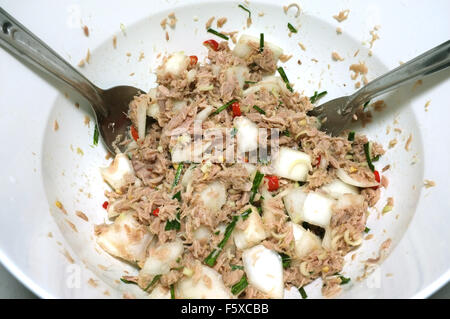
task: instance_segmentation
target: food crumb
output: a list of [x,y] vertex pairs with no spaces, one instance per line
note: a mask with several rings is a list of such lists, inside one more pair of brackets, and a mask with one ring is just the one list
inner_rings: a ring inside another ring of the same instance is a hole
[[379,35],[375,32],[379,30],[379,26],[375,26],[373,29],[373,30],[370,31],[370,35],[372,36],[371,40],[369,41],[370,45],[370,48],[372,48],[375,41],[379,39],[380,39]]
[[54,122],[54,131],[58,131],[59,127],[59,125],[56,119]]
[[65,256],[69,263],[74,264],[75,262],[71,255],[69,253],[66,249],[64,249],[63,254]]
[[425,105],[425,112],[428,112],[429,107],[431,102],[431,100],[428,100]]
[[107,160],[113,157],[113,155],[109,152],[108,151],[106,155],[105,156],[106,161]]
[[395,139],[392,139],[389,143],[389,147],[390,149],[394,147],[395,147],[395,146],[397,143],[398,142],[397,139],[393,138]]
[[81,60],[80,61],[78,64],[79,67],[84,67],[85,63],[85,60],[83,59]]
[[84,155],[84,153],[81,148],[77,147],[77,151],[76,149],[77,153],[77,154],[82,155]]
[[335,61],[342,61],[345,59],[341,57],[337,52],[333,51],[332,54],[332,59]]
[[300,42],[298,42],[298,44],[303,51],[306,51],[306,47]]
[[341,11],[336,15],[333,16],[333,18],[337,20],[340,23],[348,18],[348,17],[350,10],[348,9]]
[[85,115],[84,120],[84,125],[90,127],[90,117],[87,115]]
[[225,17],[221,17],[223,18],[219,18],[216,22],[216,24],[218,28],[222,28],[225,23],[227,22],[227,18]]
[[250,27],[252,23],[252,21],[251,17],[248,17],[246,23],[247,23],[247,27]]
[[[359,62],[358,64],[354,64],[350,65],[349,70],[354,72],[351,76],[352,80],[355,80],[358,76],[359,75],[363,75],[367,74],[368,70],[368,69],[364,62]],[[363,79],[364,81],[364,78]]]
[[113,47],[115,50],[117,47],[117,37],[114,35],[112,39]]
[[293,55],[288,55],[282,54],[281,56],[280,54],[279,60],[284,63],[291,59]]
[[124,36],[126,36],[126,29],[124,24],[122,23],[120,23],[120,28]]
[[411,142],[412,142],[412,134],[410,134],[405,144],[405,150],[408,151],[409,151]]
[[96,288],[98,286],[98,282],[95,280],[91,278],[88,280],[88,284],[93,287]]
[[103,294],[106,296],[110,296],[110,292],[107,290],[105,290]]
[[343,30],[342,32],[342,29],[339,27],[336,28],[336,32],[338,35],[342,34]]
[[53,236],[52,232],[50,232],[46,235],[50,238],[53,238]]
[[205,25],[205,28],[208,29],[210,28],[215,18],[213,15],[212,17],[210,17],[207,21]]
[[399,134],[403,133],[401,132],[403,131],[399,128],[394,128],[394,132],[398,133]]
[[172,29],[175,28],[177,20],[177,19],[174,12],[172,12],[168,15],[169,21],[169,25]]
[[292,3],[287,6],[283,6],[284,13],[287,14],[288,10],[293,7],[297,9],[295,14],[294,17],[298,17],[301,11],[301,10],[300,6],[296,3]]
[[372,234],[370,234],[366,236],[365,239],[365,240],[369,240],[373,238],[375,236]]
[[359,81],[355,83],[355,88],[358,89],[361,87],[361,81],[360,83]]
[[382,171],[383,173],[390,169],[390,164],[386,165],[386,166],[382,168]]
[[63,205],[60,201],[55,201],[55,206],[59,209],[66,215],[67,215],[67,212]]
[[88,49],[85,59],[86,62],[89,63],[90,63],[91,54],[89,49]]
[[89,37],[89,28],[85,25],[84,24],[83,29],[84,35],[87,37]]
[[134,76],[135,74],[135,72],[133,72],[128,75],[130,76]]
[[138,60],[139,62],[143,60],[145,57],[144,52],[140,52],[140,54]]
[[67,219],[65,219],[65,220],[70,227],[71,227],[73,231],[78,232],[77,228],[72,222]]
[[165,33],[165,37],[166,41],[169,41],[169,35],[167,31]]
[[129,52],[127,52],[126,55],[127,57],[131,57],[132,54]]
[[424,180],[424,184],[425,188],[428,188],[426,189],[433,187],[437,186],[436,185],[436,183],[434,181],[430,180]]
[[384,100],[379,100],[375,102],[372,105],[375,111],[380,112],[384,110],[387,106]]
[[354,57],[355,57],[359,54],[360,50],[358,48],[357,52],[356,50],[353,56]]
[[263,17],[265,13],[263,12],[259,12],[258,15],[259,17]]
[[423,84],[423,81],[421,80],[417,80],[414,84],[412,89],[413,91],[419,86]]
[[89,221],[88,217],[81,211],[76,211],[76,216],[86,221]]
[[76,109],[77,108],[81,107],[80,106],[80,105],[77,101],[75,104]]

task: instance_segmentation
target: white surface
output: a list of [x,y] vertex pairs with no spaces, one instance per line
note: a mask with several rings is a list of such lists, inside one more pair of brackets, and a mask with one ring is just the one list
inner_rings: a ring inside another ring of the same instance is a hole
[[[107,215],[101,208],[104,188],[97,167],[106,165],[103,147],[91,148],[93,127],[83,126],[84,115],[91,113],[80,97],[30,68],[0,49],[0,73],[8,75],[8,81],[3,81],[0,93],[0,143],[9,154],[2,160],[3,172],[0,181],[1,194],[0,259],[6,267],[39,296],[67,298],[78,297],[103,297],[106,290],[113,297],[122,297],[122,289],[134,289],[116,282],[126,266],[103,253],[97,253],[92,238],[92,223],[101,223]],[[386,124],[393,126],[394,116],[403,130],[399,145],[388,153],[377,166],[393,164],[388,176],[392,183],[380,202],[381,209],[389,195],[395,197],[395,210],[378,220],[375,213],[371,214],[368,224],[375,236],[358,250],[358,259],[346,266],[345,273],[354,279],[360,272],[360,260],[376,255],[379,244],[389,236],[393,241],[393,251],[375,274],[378,278],[360,283],[353,280],[342,297],[426,297],[446,282],[450,276],[450,251],[447,247],[450,237],[448,230],[450,203],[448,193],[450,152],[446,149],[448,133],[446,120],[450,115],[447,103],[450,85],[448,70],[430,77],[413,91],[411,85],[387,97],[388,110],[375,116],[375,120],[364,132],[386,145],[395,134],[385,135]],[[283,66],[291,81],[308,95],[319,89],[325,89],[330,93],[320,102],[355,90],[348,71],[349,64],[365,60],[369,68],[369,80],[450,38],[450,23],[445,13],[450,11],[450,2],[434,1],[432,7],[421,1],[330,1],[327,5],[309,0],[301,3],[303,13],[297,21],[290,10],[287,17],[280,7],[292,1],[281,1],[278,5],[264,6],[251,1],[250,8],[253,12],[253,25],[246,33],[257,35],[261,30],[268,39],[296,56]],[[80,70],[102,88],[120,84],[132,84],[146,90],[152,86],[153,78],[148,71],[155,68],[158,50],[176,51],[181,49],[201,57],[206,53],[200,41],[213,36],[205,34],[204,23],[212,15],[230,17],[223,30],[242,30],[247,15],[235,3],[212,1],[203,6],[199,0],[193,7],[175,8],[195,1],[128,1],[127,6],[105,1],[57,1],[46,0],[28,3],[2,0],[0,5],[46,42],[75,66],[91,50],[91,63]],[[174,10],[179,21],[175,30],[169,30],[170,40],[167,44],[158,22]],[[369,32],[376,25],[380,25],[380,39],[374,43],[372,58],[367,56]],[[351,9],[349,19],[339,24],[331,16],[346,8]],[[300,25],[299,34],[287,37],[286,21]],[[53,206],[56,199],[61,200],[68,212],[67,218]],[[422,190],[423,178],[436,181],[438,187]],[[403,150],[403,146],[410,132],[414,135],[410,153]],[[81,210],[89,217],[91,224],[74,217],[75,210]],[[331,62],[331,51],[337,51],[346,59],[342,62]],[[90,36],[86,39],[81,29],[80,20],[90,28]],[[309,296],[316,296],[318,283],[306,288]],[[70,266],[62,253],[67,250],[76,263]],[[117,33],[118,49],[112,50],[112,33]],[[79,232],[73,232],[64,218],[75,224]],[[54,133],[52,124],[56,118],[61,129]],[[46,19],[42,20],[35,12],[41,12],[46,7]],[[337,37],[334,29],[339,25],[345,33]],[[137,62],[140,51],[144,51],[146,58],[141,63]],[[98,281],[96,287],[86,284],[90,277]],[[431,99],[430,112],[424,112],[424,104]],[[126,37],[119,29],[120,22],[126,26]],[[81,112],[73,107],[75,100],[82,105]],[[302,52],[297,44],[300,40],[307,48]],[[108,271],[100,271],[98,264],[108,266]],[[84,151],[83,157],[76,153],[77,146]],[[259,11],[265,11],[264,17],[256,17]],[[198,22],[193,21],[194,14],[200,18]],[[357,48],[360,54],[352,57]],[[299,58],[303,65],[296,65]]]

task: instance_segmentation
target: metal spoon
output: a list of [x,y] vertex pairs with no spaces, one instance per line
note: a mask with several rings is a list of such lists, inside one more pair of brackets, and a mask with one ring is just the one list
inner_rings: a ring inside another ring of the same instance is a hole
[[118,86],[105,90],[98,88],[31,32],[7,13],[0,6],[0,45],[18,57],[23,59],[37,67],[41,70],[52,75],[66,83],[88,100],[95,114],[95,119],[99,129],[99,132],[106,146],[111,153],[115,155],[115,150],[112,144],[120,133],[124,137],[131,122],[127,116],[129,104],[133,97],[144,92],[137,88],[129,86]]
[[322,122],[321,129],[331,135],[336,136],[340,134],[350,123],[353,116],[359,107],[364,103],[375,97],[387,92],[393,90],[406,83],[421,79],[426,76],[446,68],[450,66],[450,40],[415,58],[380,77],[372,81],[350,96],[341,97],[327,102],[311,110],[308,115],[317,117]]

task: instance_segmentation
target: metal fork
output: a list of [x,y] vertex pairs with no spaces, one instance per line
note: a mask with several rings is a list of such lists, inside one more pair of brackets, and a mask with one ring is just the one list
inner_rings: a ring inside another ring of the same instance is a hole
[[444,69],[450,66],[450,40],[442,44],[405,63],[393,70],[377,78],[366,85],[353,94],[349,96],[340,97],[327,102],[319,106],[308,112],[308,115],[317,117],[321,122],[321,130],[333,136],[337,136],[350,124],[351,120],[358,108],[373,98],[380,95],[397,88],[402,85],[410,82],[419,80],[426,76]]

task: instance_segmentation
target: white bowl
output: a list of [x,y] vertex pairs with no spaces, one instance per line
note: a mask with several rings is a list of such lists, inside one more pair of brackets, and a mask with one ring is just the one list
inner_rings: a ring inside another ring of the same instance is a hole
[[[252,1],[249,5],[254,20],[250,28],[244,28],[247,14],[232,1],[128,1],[126,6],[104,1],[43,1],[36,3],[3,1],[3,7],[75,66],[84,57],[89,47],[92,59],[80,71],[102,88],[127,83],[148,90],[155,83],[151,72],[161,61],[160,52],[184,51],[203,58],[207,52],[201,43],[212,35],[206,33],[205,22],[212,16],[229,18],[222,30],[257,35],[264,31],[266,40],[274,42],[294,57],[283,65],[296,89],[310,96],[316,90],[327,90],[328,94],[322,101],[353,92],[355,88],[348,69],[350,64],[365,61],[369,69],[368,80],[372,79],[450,38],[450,23],[446,16],[450,9],[448,1],[434,2],[432,7],[421,1],[331,1],[327,2],[301,1],[302,12],[297,19],[292,8],[285,14],[282,7],[292,1],[279,1],[276,5],[267,0]],[[107,165],[104,146],[91,147],[94,125],[85,126],[84,117],[92,115],[88,106],[78,94],[23,64],[0,49],[0,69],[3,77],[0,96],[0,117],[3,175],[0,181],[1,193],[0,260],[13,274],[39,296],[61,298],[122,297],[125,291],[143,297],[140,289],[117,281],[125,272],[136,273],[135,269],[111,257],[97,247],[93,239],[93,225],[104,222],[106,214],[102,207],[106,185],[102,182],[98,167]],[[374,236],[358,249],[354,261],[348,255],[344,273],[353,279],[345,288],[342,298],[425,298],[448,281],[450,276],[450,231],[449,168],[450,156],[446,118],[450,118],[450,111],[447,107],[450,88],[449,69],[424,80],[422,85],[409,85],[383,98],[389,106],[383,113],[374,113],[374,121],[364,129],[356,128],[386,146],[396,136],[400,143],[377,163],[378,169],[390,163],[391,169],[385,173],[391,184],[383,193],[377,208],[382,209],[388,197],[395,197],[394,210],[382,216],[375,212],[370,215],[368,226]],[[393,239],[389,254],[368,278],[361,278],[365,259],[378,256],[379,245],[388,238]],[[159,22],[173,10],[178,20],[175,30],[168,28],[170,39],[168,43]],[[369,57],[370,31],[378,24],[380,39],[373,44],[373,56]],[[331,17],[344,9],[350,9],[349,20],[339,23]],[[310,297],[320,297],[320,281],[305,288]],[[300,26],[298,34],[288,37],[287,22]],[[331,51],[337,51],[345,60],[341,62],[331,61]],[[424,179],[435,180],[436,187],[427,189],[423,187]],[[89,217],[89,223],[74,215],[78,209]],[[85,24],[90,28],[90,37],[85,37],[80,27]],[[46,8],[46,17],[44,21],[34,13]],[[67,212],[66,216],[54,204],[60,200]],[[403,148],[411,133],[412,139],[410,150]],[[112,38],[117,35],[117,49],[113,49]],[[291,291],[286,297],[298,297],[297,291]],[[344,30],[342,36],[335,33],[338,26]],[[425,112],[425,103],[430,100],[429,112]],[[302,42],[307,51],[300,50],[298,42]],[[393,127],[402,128],[402,133],[395,133]],[[56,119],[60,129],[53,130]],[[146,58],[139,62],[140,51]],[[75,108],[75,102],[80,102],[80,109]]]

